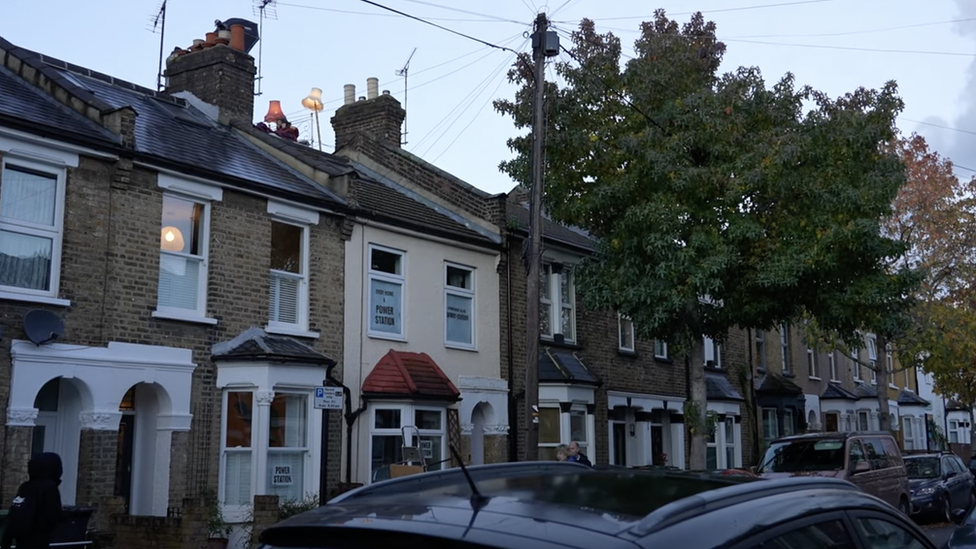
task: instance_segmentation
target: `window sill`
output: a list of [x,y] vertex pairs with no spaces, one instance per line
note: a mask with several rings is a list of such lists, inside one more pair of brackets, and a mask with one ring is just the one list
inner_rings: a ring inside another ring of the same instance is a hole
[[152,312],[152,317],[155,318],[201,324],[212,325],[216,325],[219,321],[214,318],[204,317],[183,313],[156,310]]
[[306,338],[315,339],[320,338],[320,333],[297,328],[292,328],[280,326],[275,326],[269,325],[265,327],[265,331],[270,334],[282,335]]
[[565,341],[565,340],[561,343],[559,343],[554,340],[550,338],[540,338],[540,344],[547,346],[554,347],[576,350],[581,350],[584,348],[582,346],[575,343],[576,342]]
[[841,381],[837,379],[831,378],[829,381],[829,382],[834,383],[841,383]]
[[899,388],[898,386],[893,384],[889,384],[889,388],[898,390]]
[[709,366],[705,365],[703,367],[705,371],[716,372],[724,372],[725,370],[719,366]]
[[618,355],[630,357],[636,357],[639,355],[638,354],[635,350],[622,348],[618,348]]
[[654,360],[657,362],[667,364],[673,364],[674,362],[673,358],[662,356],[654,356]]
[[403,335],[389,334],[380,333],[372,332],[367,333],[367,337],[374,339],[387,340],[401,342],[407,342],[407,339]]
[[796,376],[797,375],[793,373],[788,371],[784,371],[782,375],[786,378],[795,378]]
[[0,291],[0,299],[7,300],[53,305],[67,307],[71,306],[71,301],[69,300],[50,297],[26,294],[22,294],[14,292],[4,291]]
[[444,343],[445,348],[454,350],[477,353],[478,351],[477,346],[472,346],[461,344],[446,342]]
[[823,380],[820,377],[816,376],[808,376],[808,379],[812,381],[816,381],[819,382]]

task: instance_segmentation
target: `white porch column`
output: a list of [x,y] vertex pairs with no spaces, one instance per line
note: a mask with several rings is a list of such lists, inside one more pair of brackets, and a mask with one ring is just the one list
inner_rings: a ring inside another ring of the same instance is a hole
[[653,445],[651,423],[646,421],[635,421],[635,427],[636,431],[635,444],[636,448],[635,457],[636,461],[633,465],[648,465],[652,464],[652,460],[651,449]]
[[685,458],[685,427],[683,423],[671,424],[671,434],[672,442],[668,460],[670,464],[680,469],[685,469],[686,465]]
[[257,442],[252,444],[254,470],[252,474],[253,495],[266,494],[268,489],[267,484],[267,452],[265,451],[270,434],[270,407],[274,398],[274,391],[259,391],[254,394],[257,405],[257,419],[254,434]]

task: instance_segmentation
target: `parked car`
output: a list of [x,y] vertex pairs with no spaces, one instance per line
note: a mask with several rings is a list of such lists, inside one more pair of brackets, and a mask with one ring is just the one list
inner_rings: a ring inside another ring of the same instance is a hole
[[897,444],[889,432],[822,432],[782,437],[772,441],[756,469],[756,474],[767,479],[802,476],[822,476],[848,480],[867,493],[878,497],[900,510],[907,516],[911,514],[910,486],[901,454]]
[[959,509],[968,510],[974,499],[974,479],[959,457],[949,453],[929,454],[906,456],[904,461],[910,483],[913,508],[913,514],[931,517],[937,517],[947,522],[952,521],[953,511]]
[[452,549],[626,549],[681,547],[689,549],[734,548],[895,548],[936,549],[919,528],[890,505],[843,480],[815,476],[762,480],[743,476],[663,470],[593,469],[570,463],[538,462],[489,465],[420,474],[372,484],[339,496],[320,508],[286,520],[265,530],[260,537],[264,549],[303,548],[354,549],[424,549],[432,547]]
[[943,549],[976,549],[976,506],[967,511],[957,510],[953,513],[954,522],[959,523],[943,547]]

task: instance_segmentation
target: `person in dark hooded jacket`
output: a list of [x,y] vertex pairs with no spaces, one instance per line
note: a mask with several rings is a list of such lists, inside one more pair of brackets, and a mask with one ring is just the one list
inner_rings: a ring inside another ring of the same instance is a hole
[[48,549],[54,528],[61,518],[62,507],[59,489],[63,470],[60,456],[55,453],[47,452],[33,456],[28,463],[28,472],[29,480],[21,484],[11,506],[3,536],[0,542],[0,549],[10,549],[12,543],[19,549]]

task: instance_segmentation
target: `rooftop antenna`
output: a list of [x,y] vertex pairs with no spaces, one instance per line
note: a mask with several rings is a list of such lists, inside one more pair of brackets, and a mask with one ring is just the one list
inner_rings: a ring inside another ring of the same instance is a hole
[[[271,19],[277,19],[276,8],[277,0],[254,0],[255,3],[254,8],[255,13],[259,15],[259,29],[264,33],[264,20],[266,16]],[[258,42],[259,47],[258,58],[258,74],[256,79],[258,88],[254,95],[261,96],[261,83],[262,79],[261,72],[263,65],[262,59],[263,39]]]
[[157,79],[157,91],[163,91],[163,54],[165,31],[166,8],[167,0],[162,0],[154,15],[149,16],[152,25],[149,30],[154,33],[160,32],[160,42]]
[[[403,106],[406,114],[407,100],[407,87],[408,71],[411,60],[417,49],[416,47],[415,47],[409,57],[402,69],[395,71],[395,75],[404,77],[404,99]],[[404,120],[404,128],[401,141],[401,146],[406,145],[407,143],[406,138],[407,134],[406,117],[405,113]]]

